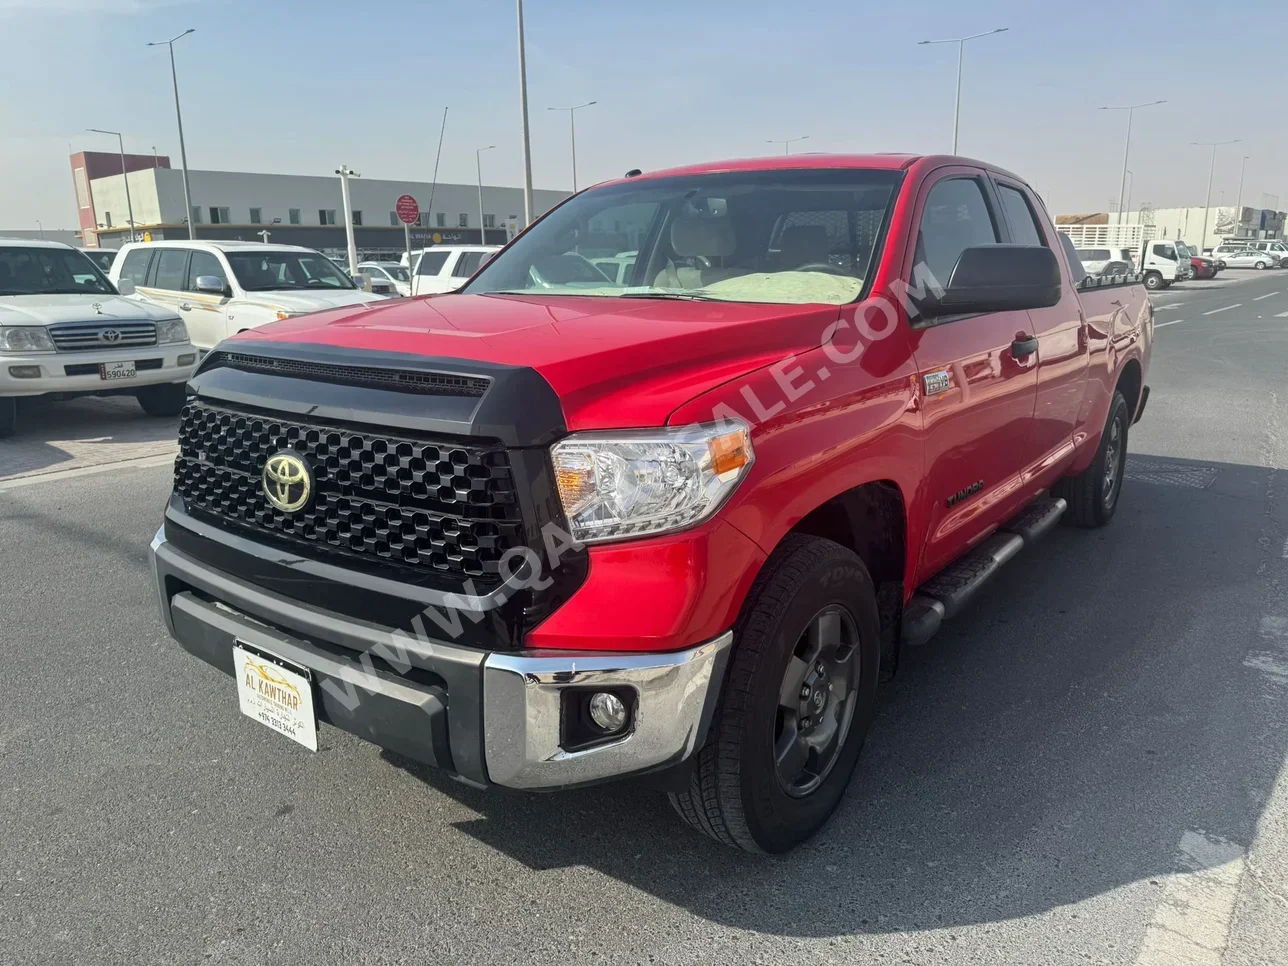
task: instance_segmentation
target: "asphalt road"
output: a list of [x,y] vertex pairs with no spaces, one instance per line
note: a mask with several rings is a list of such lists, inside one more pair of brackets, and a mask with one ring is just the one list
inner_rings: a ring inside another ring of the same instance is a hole
[[325,727],[315,756],[239,714],[231,681],[171,645],[155,612],[146,554],[168,487],[167,467],[145,466],[0,484],[0,596],[5,634],[0,701],[0,963],[628,963],[1201,964],[1288,963],[1288,399],[1288,272],[1189,283],[1160,295],[1150,408],[1132,434],[1128,481],[1115,524],[1095,533],[1060,529],[1003,574],[970,611],[925,647],[909,653],[883,704],[848,797],[825,832],[794,854],[773,860],[743,856],[689,833],[661,797],[626,786],[544,796],[475,792]]

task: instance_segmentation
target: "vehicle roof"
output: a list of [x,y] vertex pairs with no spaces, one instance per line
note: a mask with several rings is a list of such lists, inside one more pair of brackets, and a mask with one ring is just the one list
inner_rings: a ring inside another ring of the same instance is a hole
[[919,162],[925,162],[934,167],[950,164],[959,164],[982,168],[1021,181],[1025,180],[1000,167],[976,159],[950,155],[922,155],[906,153],[842,154],[815,153],[727,160],[703,163],[643,173],[632,178],[615,179],[606,183],[616,184],[624,181],[745,171],[839,169],[904,170]]
[[149,242],[137,242],[127,243],[123,248],[149,247],[158,248],[185,248],[227,252],[252,251],[289,251],[317,253],[315,249],[299,246],[258,242],[193,239],[174,239]]
[[480,250],[478,249],[497,250],[504,246],[478,243],[472,244],[464,243],[466,244],[442,244],[434,245],[428,248],[418,249],[412,249],[411,254],[413,255],[422,254],[426,252],[437,251]]
[[0,247],[32,247],[58,249],[76,250],[71,246],[61,242],[40,239],[31,239],[0,237]]
[[396,267],[403,267],[400,262],[392,260],[364,260],[357,263],[360,265],[368,265]]

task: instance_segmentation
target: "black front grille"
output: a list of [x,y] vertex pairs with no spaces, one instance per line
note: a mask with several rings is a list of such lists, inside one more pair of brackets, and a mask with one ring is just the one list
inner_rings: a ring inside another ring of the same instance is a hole
[[[500,561],[506,551],[523,543],[523,529],[508,456],[500,443],[402,437],[345,426],[306,423],[291,417],[218,408],[193,402],[182,412],[174,486],[190,513],[215,517],[251,534],[267,532],[292,542],[300,553],[333,554],[407,570],[411,574],[439,573],[445,577],[472,578],[483,584],[499,581]],[[316,495],[304,509],[284,514],[268,502],[260,478],[269,457],[282,449],[300,453],[314,472]]]
[[370,387],[408,393],[481,397],[491,384],[487,378],[440,372],[392,369],[324,363],[227,351],[217,351],[202,365],[203,372],[220,366],[247,371],[273,374],[336,384]]

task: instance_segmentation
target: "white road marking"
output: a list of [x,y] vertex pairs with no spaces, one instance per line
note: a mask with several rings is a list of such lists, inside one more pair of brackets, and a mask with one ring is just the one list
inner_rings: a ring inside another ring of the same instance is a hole
[[1284,559],[1288,559],[1288,540],[1285,541],[1283,555]]
[[1186,302],[1180,302],[1171,304],[1159,306],[1155,306],[1155,311],[1162,311],[1176,309],[1186,304]]
[[1202,313],[1204,316],[1208,316],[1241,307],[1243,303],[1236,303],[1236,304],[1228,306]]
[[1252,301],[1258,301],[1262,300],[1278,295],[1282,294],[1282,291],[1278,291],[1270,293],[1252,299]]
[[6,479],[0,479],[0,491],[40,483],[96,474],[109,471],[128,468],[141,468],[173,465],[176,456],[171,454],[134,458],[77,468],[47,472],[38,472],[33,474]]
[[1288,311],[1276,314],[1275,318],[1288,318]]
[[1143,945],[1135,966],[1219,966],[1228,940],[1241,880],[1245,870],[1245,851],[1235,843],[1197,831],[1187,831],[1181,836],[1175,862],[1182,871],[1167,877],[1162,899],[1146,931]]
[[1186,320],[1181,319],[1177,319],[1169,321],[1160,323],[1155,323],[1155,329],[1160,328],[1181,323]]

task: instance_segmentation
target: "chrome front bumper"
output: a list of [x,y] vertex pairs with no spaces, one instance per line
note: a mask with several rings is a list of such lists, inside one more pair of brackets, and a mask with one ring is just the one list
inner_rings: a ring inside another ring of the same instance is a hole
[[[486,652],[437,641],[420,641],[409,654],[415,665],[411,674],[399,675],[385,665],[374,671],[366,652],[378,653],[394,639],[395,629],[379,627],[289,601],[200,562],[167,542],[163,527],[151,544],[163,620],[172,636],[189,652],[231,675],[233,642],[243,639],[309,669],[317,683],[315,702],[320,719],[404,755],[453,772],[468,782],[530,789],[568,787],[662,768],[686,760],[704,741],[723,679],[732,631],[685,651],[622,653],[582,652]],[[633,718],[624,736],[573,750],[563,748],[563,690],[630,689],[635,695]],[[335,700],[337,693],[357,694],[360,700],[350,703]],[[401,647],[408,648],[410,637],[400,636]]]

